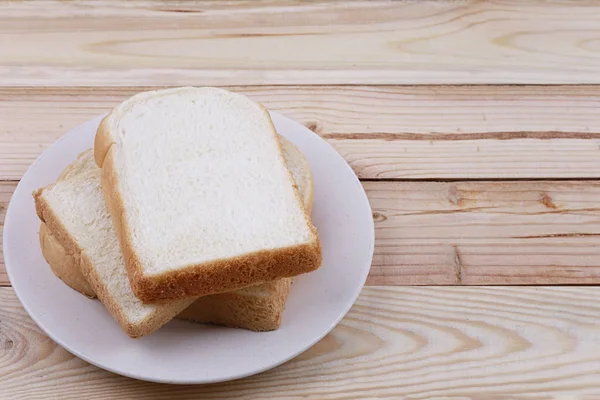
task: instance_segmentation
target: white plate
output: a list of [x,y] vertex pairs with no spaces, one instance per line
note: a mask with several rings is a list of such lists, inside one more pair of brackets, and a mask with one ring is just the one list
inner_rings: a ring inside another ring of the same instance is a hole
[[40,251],[38,235],[40,223],[35,212],[32,191],[55,181],[60,173],[79,153],[93,145],[93,138],[101,117],[89,121],[71,131],[46,150],[27,171],[15,191],[6,214],[3,246],[7,272],[15,292],[29,314],[45,333],[70,352],[97,366],[119,374],[143,380],[173,383],[206,383],[230,380],[258,373],[278,365],[300,354],[330,332],[355,302],[366,279],[371,263],[374,244],[374,227],[369,202],[359,180],[342,157],[321,138],[300,124],[276,113],[271,114],[278,131],[298,147],[307,158],[313,173],[315,194],[312,218],[318,229],[323,249],[323,265],[318,271],[298,277],[292,287],[280,329],[272,332],[258,333],[243,330],[209,326],[174,320],[147,337],[136,340],[126,336],[99,301],[88,299],[69,288],[52,274]]

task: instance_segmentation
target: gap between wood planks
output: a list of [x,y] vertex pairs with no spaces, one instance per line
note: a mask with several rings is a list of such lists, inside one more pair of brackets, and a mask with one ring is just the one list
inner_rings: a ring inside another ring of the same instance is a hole
[[600,178],[580,177],[574,177],[572,178],[417,178],[413,179],[399,178],[361,178],[360,182],[389,182],[408,183],[413,182],[417,183],[436,182],[444,183],[461,182],[568,182],[572,181],[593,182],[600,182]]

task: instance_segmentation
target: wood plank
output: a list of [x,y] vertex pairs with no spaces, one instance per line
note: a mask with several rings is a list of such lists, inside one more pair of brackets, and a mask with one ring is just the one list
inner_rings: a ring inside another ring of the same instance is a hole
[[[509,178],[600,178],[600,86],[431,86],[322,86],[280,86],[252,87],[244,86],[232,88],[306,125],[324,137],[342,153],[361,178],[422,179]],[[0,179],[19,179],[32,161],[55,140],[69,130],[88,119],[104,112],[136,92],[152,89],[150,87],[100,88],[0,88],[0,119],[3,123],[0,133]]]
[[376,223],[376,250],[369,280],[370,285],[443,284],[486,285],[519,284],[581,284],[600,283],[600,181],[572,182],[526,182],[364,182],[372,206]]
[[[363,182],[373,209],[376,229],[376,248],[368,285],[485,285],[540,284],[600,284],[600,181],[543,182],[461,182],[447,183],[425,182]],[[14,182],[0,182],[0,209],[4,209],[15,186]],[[4,271],[4,265],[0,264],[0,286],[9,284]],[[0,225],[4,217],[0,213]]]
[[567,2],[469,1],[452,2],[418,1],[391,2],[387,1],[253,2],[179,2],[175,4],[162,1],[117,2],[106,0],[93,2],[0,2],[0,85],[72,86],[79,85],[164,85],[333,84],[381,84],[600,83],[600,54],[598,50],[600,17],[594,1]]
[[11,285],[6,272],[3,249],[3,238],[4,222],[7,208],[11,197],[17,185],[17,182],[0,182],[0,286],[4,286]]
[[77,399],[162,399],[166,396],[179,399],[220,398],[254,399],[271,397],[286,398],[352,399],[365,398],[466,398],[475,399],[574,398],[596,398],[600,393],[598,385],[600,343],[597,339],[600,334],[599,288],[562,287],[527,288],[386,288],[365,288],[347,317],[324,339],[299,357],[275,369],[253,377],[226,383],[209,385],[171,385],[147,383],[115,375],[92,366],[68,353],[43,334],[26,314],[10,288],[0,288],[0,367],[0,398],[24,400],[46,398]]
[[330,142],[346,159],[360,178],[381,179],[480,179],[597,178],[600,174],[600,139],[514,139],[506,141],[495,139],[438,141],[390,140],[380,139],[342,141],[335,139]]

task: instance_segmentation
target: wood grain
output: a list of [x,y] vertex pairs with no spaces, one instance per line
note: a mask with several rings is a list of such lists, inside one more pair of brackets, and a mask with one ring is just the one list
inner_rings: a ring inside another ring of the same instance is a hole
[[[482,285],[533,284],[600,284],[600,182],[574,182],[459,182],[447,183],[425,182],[363,182],[373,209],[376,229],[376,243],[374,259],[367,285]],[[15,186],[13,182],[0,183],[0,210],[5,207]],[[0,264],[0,286],[9,284],[4,271],[4,265]]]
[[[0,1],[0,235],[10,195],[29,164],[56,139],[80,123],[107,110],[135,92],[161,86],[204,85],[229,87],[297,120],[327,139],[346,159],[362,179],[372,205],[376,229],[376,249],[368,284],[348,316],[324,339],[298,358],[262,375],[219,385],[177,386],[146,383],[111,374],[74,357],[42,333],[21,306],[9,286],[0,289],[0,399],[131,399],[264,398],[357,399],[372,398],[533,399],[600,398],[600,305],[600,287],[476,287],[467,285],[600,284],[600,15],[597,2],[447,1],[197,1],[173,2],[156,0],[84,2],[44,1]],[[0,286],[9,285],[4,267],[0,236]],[[425,287],[403,285],[455,285]]]
[[600,83],[600,16],[593,1],[570,2],[470,1],[417,1],[287,2],[283,1],[249,2],[194,2],[138,1],[130,3],[105,0],[94,2],[0,2],[0,86],[144,85],[325,84],[381,84]]
[[365,289],[348,315],[327,337],[299,357],[273,370],[257,376],[223,384],[199,386],[179,386],[147,383],[115,375],[92,366],[73,356],[46,337],[26,314],[10,288],[0,289],[0,397],[4,399],[24,400],[44,398],[79,399],[161,399],[166,397],[181,399],[214,398],[260,399],[274,396],[282,398],[355,399],[373,398],[542,399],[587,396],[591,399],[599,396],[598,380],[600,365],[598,361],[600,328],[599,288],[562,287],[534,288],[374,288]]
[[[229,88],[244,94],[304,124],[328,140],[348,161],[361,178],[417,179],[514,178],[600,178],[600,86],[417,86],[279,86],[257,87],[242,86]],[[21,88],[0,88],[0,179],[19,179],[34,159],[55,140],[77,125],[108,110],[129,96],[151,87]]]
[[376,250],[369,280],[371,285],[450,284],[475,285],[600,283],[600,182],[461,182],[447,183],[425,182],[364,182],[376,222]]
[[3,249],[3,234],[4,222],[7,208],[11,197],[16,187],[17,183],[15,182],[0,182],[0,286],[10,285],[10,283],[6,272],[5,265]]

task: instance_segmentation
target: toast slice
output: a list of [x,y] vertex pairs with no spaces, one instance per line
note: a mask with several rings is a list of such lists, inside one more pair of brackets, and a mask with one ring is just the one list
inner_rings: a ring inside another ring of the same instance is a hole
[[[293,278],[283,278],[275,281],[260,284],[230,292],[202,297],[198,299],[191,305],[179,314],[176,318],[202,323],[209,323],[247,329],[255,331],[266,331],[278,329],[291,283]],[[95,297],[95,293],[87,282],[75,257],[67,253],[43,222],[40,228],[40,234],[42,253],[56,275],[72,288],[90,297]],[[299,150],[284,138],[280,138],[284,156],[288,167],[297,185],[305,207],[309,215],[313,202],[313,187],[312,176],[307,161]],[[62,180],[65,173],[82,168],[97,169],[96,165],[81,165],[81,160],[88,160],[84,157],[66,168],[59,180]]]
[[76,168],[64,179],[34,192],[37,215],[68,254],[72,255],[81,267],[81,271],[93,290],[124,331],[131,337],[140,337],[153,332],[191,304],[196,298],[187,298],[167,303],[145,304],[134,295],[130,285],[117,237],[109,214],[104,203],[100,180],[100,170],[92,164],[93,150],[88,150],[78,157],[76,164],[88,167]]
[[265,108],[243,96],[219,89],[186,87],[138,94],[115,108],[100,124],[95,138],[95,161],[102,170],[102,186],[107,206],[117,232],[134,293],[144,302],[221,293],[260,283],[313,271],[321,265],[321,248],[316,230],[305,210],[284,160],[276,132]]
[[[39,238],[41,250],[44,257],[50,266],[54,274],[66,284],[70,287],[90,298],[96,298],[95,292],[79,268],[79,260],[72,254],[68,253],[49,230],[45,224],[41,222]],[[57,181],[63,181],[79,174],[83,173],[87,170],[92,170],[96,168],[93,158],[88,155],[87,157],[79,157],[62,171]]]

